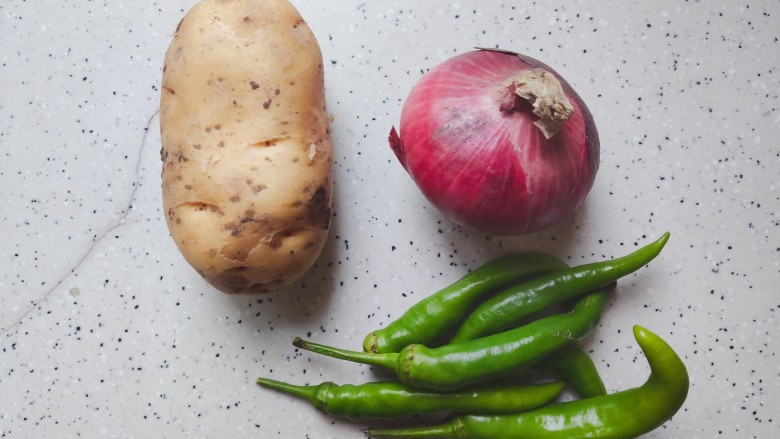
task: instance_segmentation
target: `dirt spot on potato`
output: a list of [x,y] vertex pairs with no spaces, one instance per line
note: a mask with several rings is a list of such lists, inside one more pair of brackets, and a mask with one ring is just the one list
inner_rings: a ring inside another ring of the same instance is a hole
[[329,227],[331,215],[331,208],[327,192],[324,186],[319,186],[307,203],[307,221],[323,229],[328,229]]
[[247,186],[249,186],[253,193],[257,194],[261,192],[266,189],[267,189],[267,186],[263,184],[256,184],[253,179],[249,178],[245,180],[245,182]]
[[278,250],[282,245],[282,237],[279,233],[275,233],[271,235],[271,238],[265,243],[269,246],[268,247],[274,250]]
[[236,221],[223,224],[222,229],[229,232],[233,239],[221,249],[221,253],[224,257],[237,262],[242,263],[248,258],[250,253],[261,244],[269,245],[273,245],[274,231],[283,227],[278,219],[268,216],[263,216],[257,217],[254,211],[247,210],[242,217]]
[[244,273],[250,269],[244,266],[239,266],[224,271],[214,279],[215,283],[220,287],[231,290],[237,290],[245,287],[250,284],[249,280],[245,277]]
[[208,211],[214,213],[220,212],[219,207],[213,204],[202,202],[186,202],[178,205],[177,208],[183,207],[187,207],[193,210],[204,212],[204,211]]
[[271,147],[275,146],[279,143],[289,139],[289,137],[276,137],[272,138],[260,140],[251,144],[251,146],[260,147]]

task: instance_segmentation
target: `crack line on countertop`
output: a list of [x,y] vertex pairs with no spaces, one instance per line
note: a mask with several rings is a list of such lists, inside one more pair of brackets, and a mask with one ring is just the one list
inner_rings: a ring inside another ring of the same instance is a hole
[[158,109],[148,118],[145,126],[143,135],[140,143],[138,159],[135,168],[135,174],[136,178],[128,200],[127,207],[121,215],[116,223],[110,227],[94,240],[87,250],[74,266],[47,292],[39,299],[33,302],[29,309],[6,329],[2,329],[2,335],[6,335],[22,322],[29,315],[52,295],[88,258],[92,253],[98,244],[102,241],[112,232],[124,224],[132,209],[137,191],[141,184],[140,171],[143,154],[143,150],[147,140],[150,128],[155,118],[159,113]]

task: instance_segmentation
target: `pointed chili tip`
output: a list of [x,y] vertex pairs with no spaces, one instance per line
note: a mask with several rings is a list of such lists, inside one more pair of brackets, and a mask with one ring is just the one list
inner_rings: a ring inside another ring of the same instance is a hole
[[389,134],[388,139],[390,147],[405,170],[406,168],[406,163],[404,151],[403,147],[403,143],[395,127],[393,126]]
[[668,346],[668,344],[657,334],[642,326],[638,324],[633,325],[632,330],[635,339],[639,344],[641,349],[645,352],[645,346],[649,344],[654,340],[657,340]]
[[640,325],[636,324],[632,328],[633,333],[635,338],[640,345],[640,348],[644,342],[653,338],[660,338],[659,336],[648,329]]
[[670,233],[667,231],[659,238],[654,242],[648,245],[647,247],[653,248],[656,254],[660,253],[660,251],[664,248],[670,237]]

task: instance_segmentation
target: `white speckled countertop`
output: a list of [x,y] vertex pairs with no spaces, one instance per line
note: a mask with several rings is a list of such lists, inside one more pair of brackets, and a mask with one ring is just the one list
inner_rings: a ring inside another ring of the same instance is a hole
[[[193,1],[112,2],[3,0],[0,6],[0,272],[0,437],[177,438],[360,438],[366,424],[335,421],[297,400],[255,387],[258,375],[300,383],[361,383],[377,377],[373,369],[296,351],[289,342],[296,335],[343,347],[358,347],[365,333],[399,315],[408,306],[491,258],[512,250],[542,250],[576,264],[619,256],[669,230],[673,236],[662,254],[648,266],[622,281],[600,324],[585,341],[610,392],[640,385],[649,371],[629,329],[638,322],[666,338],[688,364],[692,385],[684,409],[649,438],[780,438],[780,298],[780,98],[780,2],[772,1],[440,2],[294,1],[319,39],[326,64],[326,88],[335,146],[335,207],[329,240],[315,269],[283,293],[259,297],[233,297],[216,292],[187,265],[169,237],[161,211],[158,106],[163,55],[176,24]],[[509,48],[542,60],[566,77],[588,104],[598,124],[602,148],[600,172],[583,208],[559,226],[523,238],[490,238],[454,227],[427,204],[387,147],[387,132],[398,120],[403,100],[422,72],[444,59],[476,46]]]

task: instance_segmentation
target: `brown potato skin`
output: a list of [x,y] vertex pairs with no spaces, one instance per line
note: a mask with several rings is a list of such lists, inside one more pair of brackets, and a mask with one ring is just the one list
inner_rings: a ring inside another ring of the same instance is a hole
[[168,228],[183,257],[211,284],[225,293],[267,293],[290,285],[312,267],[324,247],[330,222],[332,201],[332,148],[324,92],[322,56],[315,37],[296,9],[285,0],[204,0],[196,4],[181,21],[167,51],[163,71],[160,110],[163,207]]

